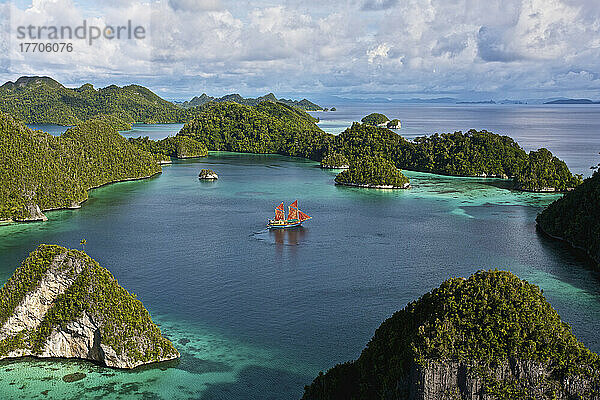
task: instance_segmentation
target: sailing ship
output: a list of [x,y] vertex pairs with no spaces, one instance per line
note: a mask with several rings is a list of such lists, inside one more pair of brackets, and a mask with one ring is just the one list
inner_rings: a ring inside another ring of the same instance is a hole
[[286,219],[285,212],[284,204],[283,202],[276,207],[275,208],[275,218],[270,220],[267,225],[268,229],[286,228],[290,228],[294,227],[301,226],[303,222],[307,220],[313,218],[298,209],[298,202],[296,199],[288,208],[288,215]]

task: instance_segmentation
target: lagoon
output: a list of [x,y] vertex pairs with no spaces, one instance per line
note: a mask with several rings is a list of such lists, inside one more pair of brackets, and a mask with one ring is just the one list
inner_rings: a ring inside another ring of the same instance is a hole
[[[274,155],[257,155],[213,152],[208,158],[176,161],[163,169],[163,174],[147,180],[114,184],[94,190],[81,209],[49,212],[47,223],[0,226],[0,284],[7,280],[21,260],[40,243],[53,243],[76,248],[81,238],[87,239],[86,251],[115,275],[121,285],[137,295],[183,355],[179,363],[126,372],[102,368],[86,362],[73,361],[23,360],[0,362],[0,396],[10,398],[98,398],[297,399],[319,371],[357,357],[382,320],[452,276],[467,276],[480,269],[507,269],[542,288],[546,297],[589,349],[600,352],[600,276],[586,260],[570,252],[565,245],[544,238],[535,231],[535,215],[558,195],[522,193],[502,189],[502,181],[406,172],[414,188],[406,191],[376,190],[334,186],[335,171],[321,170],[315,162]],[[270,232],[264,228],[275,204],[296,200],[313,218],[298,230]],[[585,153],[566,145],[561,154],[572,168]],[[196,176],[201,168],[215,169],[221,179],[214,182],[200,182]],[[527,145],[555,149],[552,134]],[[65,383],[62,376],[81,371],[87,376],[78,382]],[[155,137],[172,134],[173,127],[150,126]],[[557,128],[549,131],[583,140],[578,129],[566,133]],[[407,131],[413,122],[403,120]]]

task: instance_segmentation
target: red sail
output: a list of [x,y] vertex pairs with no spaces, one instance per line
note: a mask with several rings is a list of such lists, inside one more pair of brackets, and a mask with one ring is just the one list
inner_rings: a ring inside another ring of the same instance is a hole
[[293,219],[298,219],[298,212],[297,208],[295,208],[291,206],[289,206],[289,208],[288,219],[292,220]]
[[284,205],[283,201],[280,205],[275,208],[275,220],[285,220]]
[[306,214],[299,210],[298,209],[299,219],[302,222],[306,220],[311,219],[312,217]]
[[294,202],[290,204],[290,207],[293,207],[297,209],[298,207],[298,203],[296,199]]

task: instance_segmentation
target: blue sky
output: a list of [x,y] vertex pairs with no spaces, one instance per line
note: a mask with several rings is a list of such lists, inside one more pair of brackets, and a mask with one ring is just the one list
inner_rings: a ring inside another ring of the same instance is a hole
[[[414,97],[454,97],[465,100],[518,98],[581,97],[600,99],[600,2],[589,0],[394,0],[301,1],[160,0],[156,1],[118,0],[83,1],[65,0],[14,0],[1,3],[6,47],[0,69],[0,80],[13,80],[22,75],[50,75],[70,87],[90,82],[97,86],[134,83],[144,84],[167,98],[182,99],[205,92],[213,96],[236,92],[249,96],[273,92],[280,96],[330,99],[335,97],[404,99]],[[23,24],[77,26],[84,19],[99,26],[126,24],[128,19],[146,28],[149,33],[144,40],[98,40],[92,47],[81,41],[73,41],[74,51],[69,54],[25,54],[20,51],[15,29]]]

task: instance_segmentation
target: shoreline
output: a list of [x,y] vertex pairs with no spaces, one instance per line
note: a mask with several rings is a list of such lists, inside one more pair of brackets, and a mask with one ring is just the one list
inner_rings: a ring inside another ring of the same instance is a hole
[[80,209],[85,202],[89,199],[89,192],[95,189],[101,188],[101,187],[113,184],[147,179],[151,178],[157,175],[162,174],[162,170],[155,173],[144,177],[128,178],[118,180],[109,182],[103,184],[88,188],[86,190],[88,197],[84,199],[77,203],[72,203],[75,205],[61,207],[49,208],[41,210],[43,217],[42,218],[19,220],[12,219],[4,220],[0,220],[0,226],[10,225],[16,223],[20,224],[24,223],[43,222],[48,221],[48,219],[43,213],[48,212],[54,211],[69,210],[73,210]]
[[336,185],[345,186],[356,187],[374,189],[410,189],[411,187],[410,183],[407,183],[403,186],[383,185],[363,184],[351,183],[347,183],[335,182]]
[[600,270],[600,259],[597,260],[588,250],[580,246],[574,244],[567,239],[562,237],[553,235],[549,233],[545,230],[543,228],[540,224],[536,222],[536,229],[545,236],[549,238],[566,244],[570,246],[574,250],[585,255],[588,259],[594,263],[597,270]]
[[349,169],[349,165],[334,166],[330,165],[320,165],[320,168],[325,169]]

